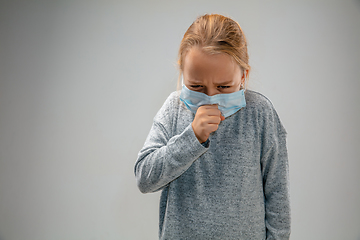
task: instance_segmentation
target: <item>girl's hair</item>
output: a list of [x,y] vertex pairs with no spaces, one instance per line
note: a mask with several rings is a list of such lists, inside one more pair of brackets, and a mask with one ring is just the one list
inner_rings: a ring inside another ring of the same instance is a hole
[[239,24],[235,21],[227,17],[217,14],[210,14],[212,15],[205,14],[205,15],[198,17],[187,30],[181,42],[178,57],[178,64],[180,72],[178,86],[180,85],[180,79],[183,72],[185,56],[192,47],[199,47],[206,53],[211,54],[226,53],[233,57],[233,58],[240,67],[242,71],[249,70],[247,44],[245,36]]

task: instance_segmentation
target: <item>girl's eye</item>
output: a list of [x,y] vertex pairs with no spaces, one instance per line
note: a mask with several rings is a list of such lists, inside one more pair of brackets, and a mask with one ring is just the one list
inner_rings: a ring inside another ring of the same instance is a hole
[[223,89],[229,88],[231,86],[218,86],[218,88]]
[[201,88],[203,86],[199,85],[191,85],[192,88]]

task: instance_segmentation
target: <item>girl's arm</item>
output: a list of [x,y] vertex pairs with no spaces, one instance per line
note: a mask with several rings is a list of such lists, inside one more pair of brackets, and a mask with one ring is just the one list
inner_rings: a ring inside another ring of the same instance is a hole
[[273,121],[274,125],[268,129],[272,131],[267,140],[265,140],[267,147],[261,160],[263,177],[263,183],[265,198],[265,217],[267,233],[267,240],[280,239],[289,239],[290,235],[290,225],[291,221],[290,216],[289,183],[289,171],[286,141],[286,134],[285,130],[281,124],[275,111],[274,110]]
[[183,174],[191,165],[198,158],[207,151],[207,148],[202,145],[197,138],[192,128],[191,123],[187,126],[183,132],[178,135],[172,136],[171,130],[173,125],[172,121],[177,112],[178,106],[174,98],[170,96],[167,100],[154,119],[154,121],[148,136],[143,147],[139,153],[135,166],[135,173],[137,184],[141,192],[146,193],[158,191]]
[[171,138],[167,141],[166,134],[164,134],[162,124],[154,122],[149,135],[142,150],[139,153],[137,161],[135,165],[135,173],[138,187],[142,193],[146,193],[158,191],[180,176],[190,167],[192,163],[204,153],[208,149],[200,144],[194,133],[190,124],[182,133]]

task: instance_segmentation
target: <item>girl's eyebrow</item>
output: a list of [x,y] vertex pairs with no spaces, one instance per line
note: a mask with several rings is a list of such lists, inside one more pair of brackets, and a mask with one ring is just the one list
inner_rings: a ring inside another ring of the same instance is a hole
[[[227,80],[223,81],[213,83],[216,85],[228,85],[233,83],[233,81],[231,80]],[[200,85],[203,84],[203,81],[194,79],[189,80],[191,79],[188,80],[189,84],[196,84]]]
[[230,80],[229,81],[225,81],[216,83],[216,85],[227,85],[232,83],[234,81]]
[[200,80],[188,80],[190,84],[202,84],[204,83]]

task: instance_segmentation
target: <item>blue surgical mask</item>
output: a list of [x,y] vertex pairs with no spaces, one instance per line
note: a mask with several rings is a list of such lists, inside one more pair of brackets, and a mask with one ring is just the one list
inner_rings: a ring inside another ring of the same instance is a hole
[[209,96],[203,93],[190,90],[184,85],[183,85],[180,96],[181,101],[185,104],[188,109],[194,113],[195,113],[200,106],[207,105],[217,104],[220,111],[225,118],[233,114],[242,108],[246,106],[246,102],[244,93],[244,89],[236,92],[225,94],[220,94]]

